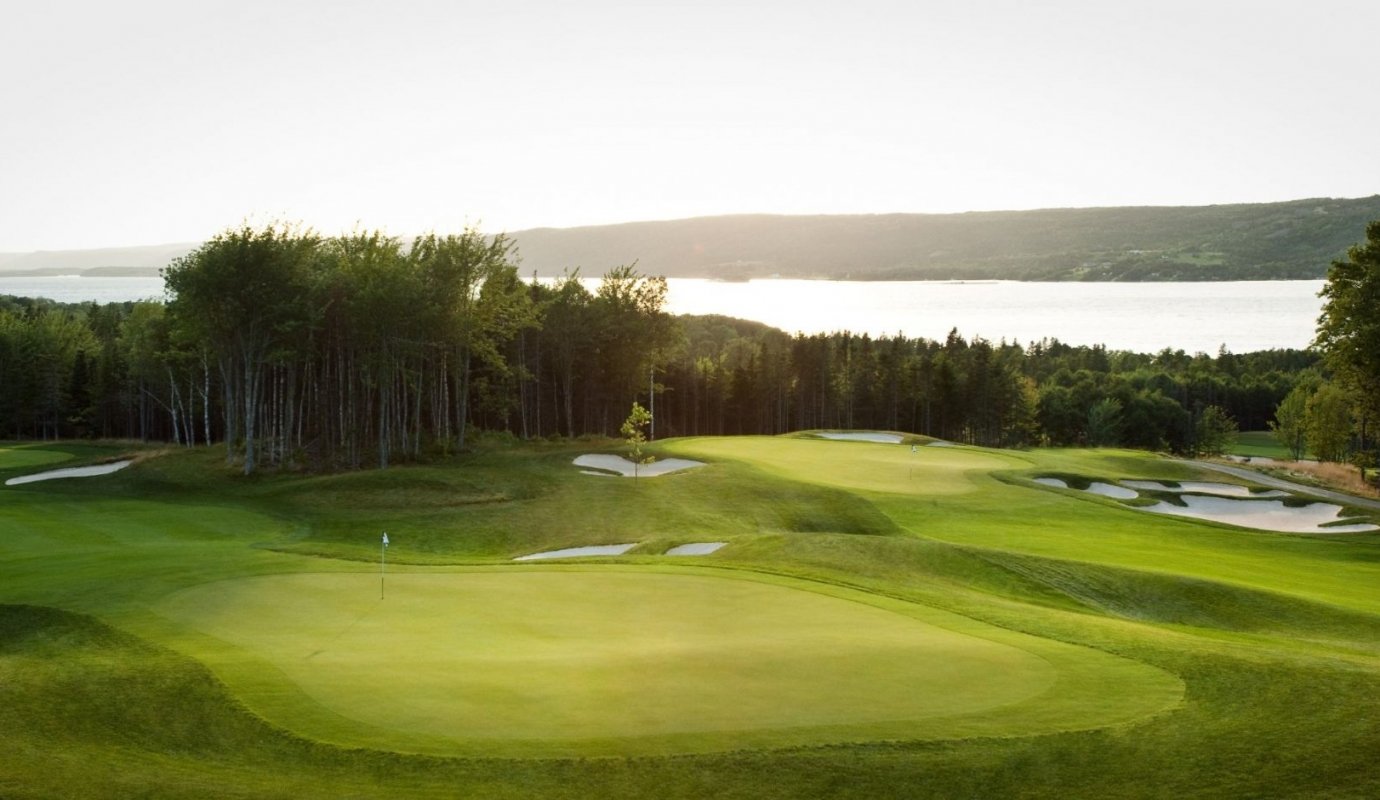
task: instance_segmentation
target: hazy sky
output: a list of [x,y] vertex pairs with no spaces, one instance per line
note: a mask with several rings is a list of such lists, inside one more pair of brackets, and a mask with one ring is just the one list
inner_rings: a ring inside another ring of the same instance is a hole
[[7,3],[0,28],[0,252],[197,241],[243,219],[288,218],[333,234],[361,224],[401,235],[474,223],[495,231],[745,212],[810,213],[927,212],[1099,205],[1169,205],[1366,196],[1380,192],[1380,66],[1374,45],[1380,10],[1376,0],[1286,2],[1122,1],[705,2],[352,2],[348,0],[52,2]]

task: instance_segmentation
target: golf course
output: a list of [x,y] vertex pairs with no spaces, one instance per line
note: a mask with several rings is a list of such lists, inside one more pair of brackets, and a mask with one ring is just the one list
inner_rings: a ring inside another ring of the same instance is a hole
[[[237,473],[220,447],[158,448],[126,442],[0,442],[0,483],[57,468],[133,462],[108,474],[17,482],[0,488],[0,797],[743,797],[1233,797],[1362,798],[1380,796],[1380,509],[1338,503],[1304,533],[1243,527],[1177,512],[1252,503],[1280,518],[1321,508],[1317,499],[1145,452],[1110,449],[985,450],[912,436],[804,434],[670,439],[649,444],[646,452],[677,467],[633,477],[582,468],[577,459],[623,453],[618,441],[481,439],[469,452],[423,464],[331,474]],[[614,544],[621,554],[517,561],[524,556]]]

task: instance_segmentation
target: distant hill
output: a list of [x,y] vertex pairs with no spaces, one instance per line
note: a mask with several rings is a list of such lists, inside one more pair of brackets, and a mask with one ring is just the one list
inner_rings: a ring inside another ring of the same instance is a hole
[[0,253],[0,276],[77,274],[102,275],[111,277],[124,276],[155,275],[172,260],[185,254],[197,247],[199,243],[183,243],[146,246],[62,251],[39,251],[27,253]]
[[[611,267],[636,262],[644,274],[738,280],[767,277],[898,280],[995,279],[1054,281],[1203,281],[1323,278],[1330,263],[1363,238],[1366,223],[1380,218],[1380,195],[1357,199],[1311,199],[1276,203],[1180,207],[1129,207],[931,214],[844,215],[813,216],[737,215],[559,229],[542,228],[513,232],[524,274],[558,275],[564,268],[583,267],[587,276],[596,277]],[[198,245],[188,244],[0,255],[0,274],[150,275]]]
[[741,215],[562,229],[537,229],[514,232],[525,274],[555,275],[565,267],[584,266],[586,274],[595,275],[614,265],[636,262],[643,273],[734,280],[771,276],[865,280],[1000,279],[1055,281],[1174,281],[1322,278],[1331,262],[1364,237],[1365,223],[1380,218],[1379,195],[1361,199],[1313,199],[1278,203],[1182,207],[1090,208],[930,215],[914,214],[805,216]]

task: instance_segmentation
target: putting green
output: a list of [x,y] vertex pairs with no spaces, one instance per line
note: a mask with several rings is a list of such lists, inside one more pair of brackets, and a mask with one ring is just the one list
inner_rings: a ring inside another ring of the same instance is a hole
[[31,467],[62,462],[74,458],[70,453],[26,447],[10,447],[0,446],[0,470],[16,470]]
[[1102,653],[1005,631],[926,607],[808,582],[693,569],[547,567],[390,574],[386,599],[379,600],[379,574],[291,574],[220,581],[175,593],[156,606],[159,613],[190,631],[177,644],[207,662],[251,708],[277,724],[311,737],[342,744],[445,754],[524,755],[652,754],[869,740],[1024,734],[1114,724],[1156,713],[1180,701],[1183,684],[1163,671]]
[[734,460],[754,465],[770,473],[796,480],[854,490],[919,495],[950,495],[975,491],[978,487],[971,475],[1012,467],[1013,462],[990,453],[951,447],[918,447],[913,453],[908,445],[773,437],[707,437],[674,441],[666,450],[670,452],[711,461]]

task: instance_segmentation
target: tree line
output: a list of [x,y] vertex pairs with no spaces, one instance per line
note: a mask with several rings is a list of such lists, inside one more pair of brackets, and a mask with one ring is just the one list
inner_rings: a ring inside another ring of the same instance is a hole
[[[1047,340],[1026,345],[951,334],[944,340],[838,333],[794,336],[758,323],[719,317],[673,317],[665,311],[666,283],[626,265],[612,269],[596,283],[571,270],[555,281],[523,280],[511,240],[470,232],[423,236],[409,243],[374,231],[327,238],[285,224],[230,229],[165,268],[166,301],[67,306],[39,300],[0,299],[0,432],[19,438],[122,437],[163,440],[187,446],[227,442],[226,458],[248,473],[263,465],[315,469],[358,468],[433,457],[467,448],[476,430],[524,438],[616,434],[633,402],[651,411],[650,436],[776,433],[805,429],[864,428],[906,431],[985,446],[1114,445],[1187,453],[1219,451],[1232,431],[1282,425],[1275,411],[1334,384],[1328,376],[1352,374],[1313,351],[1283,350],[1244,354],[1129,353]],[[1358,417],[1355,390],[1339,388],[1353,424]],[[1349,423],[1346,449],[1354,449],[1356,425]]]
[[678,432],[715,434],[774,433],[817,428],[866,428],[915,432],[957,442],[999,447],[1042,445],[1122,446],[1191,453],[1218,442],[1223,425],[1262,430],[1303,372],[1317,364],[1317,356],[1306,351],[1284,350],[1245,354],[1189,355],[1179,350],[1143,355],[1045,340],[1028,345],[964,337],[954,330],[942,341],[900,336],[875,338],[844,333],[792,337],[754,323],[713,317],[684,320],[688,344],[667,368],[668,383],[676,387],[661,404],[672,416],[667,420]]

